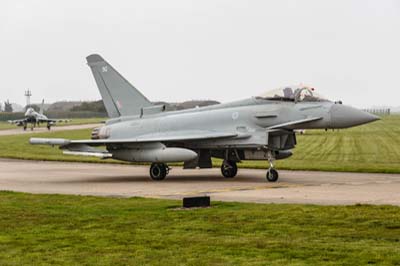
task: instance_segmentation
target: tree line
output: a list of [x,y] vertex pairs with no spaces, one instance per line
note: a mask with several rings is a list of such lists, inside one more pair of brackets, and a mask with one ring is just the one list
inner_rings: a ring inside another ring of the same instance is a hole
[[5,112],[9,113],[13,112],[13,108],[11,102],[10,104],[9,100],[8,100],[4,102],[4,109],[3,106],[0,102],[0,112]]

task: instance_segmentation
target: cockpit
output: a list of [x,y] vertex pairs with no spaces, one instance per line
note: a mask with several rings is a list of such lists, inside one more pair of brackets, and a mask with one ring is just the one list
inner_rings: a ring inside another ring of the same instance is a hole
[[30,107],[26,110],[25,115],[25,116],[29,116],[34,115],[32,114],[36,111],[32,108]]
[[305,102],[315,102],[328,101],[326,98],[322,97],[316,93],[314,88],[307,86],[288,86],[285,87],[269,91],[263,94],[256,97],[256,99],[266,100],[279,101]]

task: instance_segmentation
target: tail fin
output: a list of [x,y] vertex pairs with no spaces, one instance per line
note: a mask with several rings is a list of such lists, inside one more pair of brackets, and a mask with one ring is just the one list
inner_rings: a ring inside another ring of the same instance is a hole
[[141,108],[148,107],[152,105],[150,101],[134,87],[108,63],[99,55],[93,53],[86,58],[89,66],[90,66],[108,114],[110,118],[120,117],[118,116],[139,115],[141,112]]
[[41,104],[39,113],[42,115],[43,115],[44,111],[44,99],[42,99],[42,104]]

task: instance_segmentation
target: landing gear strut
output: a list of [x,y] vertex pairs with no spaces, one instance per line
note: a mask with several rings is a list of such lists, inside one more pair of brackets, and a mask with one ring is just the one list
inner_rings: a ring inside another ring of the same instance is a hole
[[150,168],[150,175],[153,180],[159,181],[164,180],[167,175],[169,172],[169,168],[166,164],[162,163],[152,163],[151,167]]
[[51,124],[49,123],[47,123],[47,129],[50,130],[51,128]]
[[271,154],[268,159],[270,166],[270,167],[267,171],[266,175],[266,179],[270,182],[276,182],[278,180],[279,176],[278,171],[275,169],[273,163],[274,159]]
[[232,178],[236,176],[237,174],[237,165],[235,161],[228,160],[224,160],[223,164],[222,162],[221,171],[222,175],[226,178]]

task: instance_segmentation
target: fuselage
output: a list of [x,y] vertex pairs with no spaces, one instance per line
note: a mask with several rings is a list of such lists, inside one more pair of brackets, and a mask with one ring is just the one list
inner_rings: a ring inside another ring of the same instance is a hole
[[100,138],[118,139],[144,137],[150,137],[161,133],[180,134],[186,131],[199,131],[203,130],[230,133],[236,133],[238,137],[230,139],[183,142],[183,146],[190,148],[231,148],[235,147],[250,148],[255,148],[267,145],[266,130],[272,126],[314,117],[321,119],[313,122],[287,127],[291,130],[300,129],[315,129],[344,128],[368,122],[375,117],[353,108],[329,101],[311,102],[275,101],[253,98],[244,100],[199,108],[177,111],[165,112],[144,116],[121,117],[107,121],[106,126],[100,130]]
[[37,112],[32,108],[28,108],[24,115],[28,122],[35,123],[44,120],[48,120],[47,116],[44,115]]

